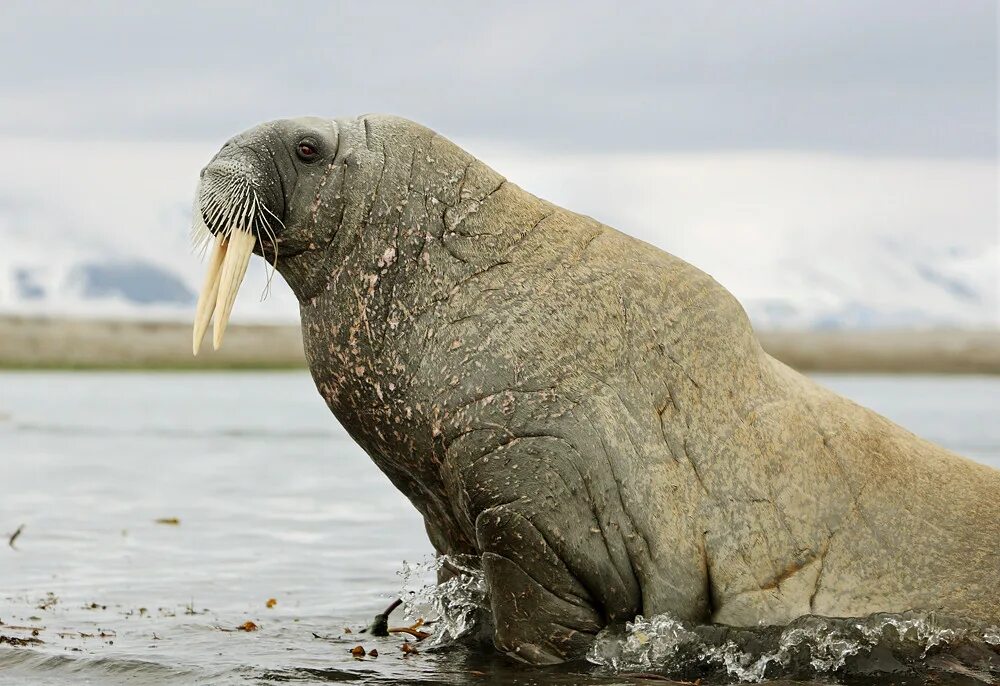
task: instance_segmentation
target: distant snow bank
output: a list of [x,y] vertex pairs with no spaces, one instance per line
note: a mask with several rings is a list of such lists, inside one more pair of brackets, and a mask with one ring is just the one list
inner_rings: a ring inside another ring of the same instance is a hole
[[[652,155],[546,155],[480,141],[465,141],[465,146],[522,187],[670,251],[713,275],[740,299],[757,327],[769,329],[978,328],[1000,327],[1000,251],[998,247],[997,170],[990,161],[835,156],[826,154],[764,152]],[[0,170],[0,313],[177,320],[189,318],[203,267],[190,249],[187,231],[195,176],[218,144],[137,143],[0,139],[7,163]],[[278,277],[269,299],[261,302],[267,275],[261,260],[254,260],[235,309],[235,322],[293,322],[299,311],[290,291]]]

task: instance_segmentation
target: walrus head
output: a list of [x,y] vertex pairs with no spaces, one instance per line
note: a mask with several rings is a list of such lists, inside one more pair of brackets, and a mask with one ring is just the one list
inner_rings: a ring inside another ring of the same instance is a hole
[[193,353],[197,354],[209,322],[214,318],[213,347],[220,347],[235,299],[245,274],[251,254],[257,253],[276,266],[278,261],[311,248],[315,232],[306,224],[315,222],[321,192],[328,183],[339,141],[336,123],[327,119],[306,117],[265,123],[236,136],[228,141],[201,172],[194,205],[192,233],[197,246],[210,247],[207,274],[198,299],[193,336]]

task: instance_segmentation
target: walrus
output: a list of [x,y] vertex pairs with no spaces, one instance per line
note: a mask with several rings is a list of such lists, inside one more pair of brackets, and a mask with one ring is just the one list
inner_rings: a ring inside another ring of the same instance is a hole
[[436,553],[477,558],[487,581],[496,649],[523,661],[543,665],[580,657],[603,627],[663,612],[685,621],[740,626],[784,623],[806,614],[844,617],[927,608],[984,622],[1000,622],[1000,472],[960,457],[827,390],[764,353],[738,300],[708,275],[669,253],[529,194],[439,134],[402,118],[372,114],[354,119],[298,118],[264,123],[229,140],[201,172],[193,228],[211,245],[208,272],[196,311],[194,352],[214,317],[214,346],[219,347],[251,253],[274,265],[299,300],[305,352],[315,386],[341,424],[420,513]]

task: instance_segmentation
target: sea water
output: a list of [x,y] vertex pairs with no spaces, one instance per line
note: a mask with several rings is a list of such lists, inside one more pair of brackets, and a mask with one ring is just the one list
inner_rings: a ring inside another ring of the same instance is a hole
[[[0,683],[93,684],[297,683],[634,684],[639,672],[718,683],[793,678],[829,683],[990,683],[1000,669],[1000,632],[932,614],[881,615],[859,621],[804,617],[788,626],[730,632],[684,624],[666,616],[643,618],[602,634],[586,662],[539,670],[514,663],[475,643],[485,597],[483,582],[475,574],[437,590],[432,583],[435,563],[419,517],[331,417],[306,373],[0,373],[0,638]],[[914,431],[969,457],[1000,468],[1000,377],[824,376],[820,381]],[[421,641],[400,632],[381,639],[361,631],[397,596],[407,602],[389,620],[394,629],[425,619],[430,637]],[[364,658],[350,654],[356,646],[364,647]],[[20,528],[12,548],[6,542]]]

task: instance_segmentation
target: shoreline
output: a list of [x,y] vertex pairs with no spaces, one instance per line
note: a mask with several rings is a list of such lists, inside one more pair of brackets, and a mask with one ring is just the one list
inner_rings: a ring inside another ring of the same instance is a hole
[[[168,371],[293,370],[306,368],[300,331],[298,325],[229,325],[223,350],[213,351],[208,344],[196,358],[191,353],[191,325],[183,322],[168,322],[0,316],[0,370],[79,370]],[[802,372],[906,374],[1000,374],[1000,330],[938,330],[778,331],[756,332],[765,350],[788,365]]]

